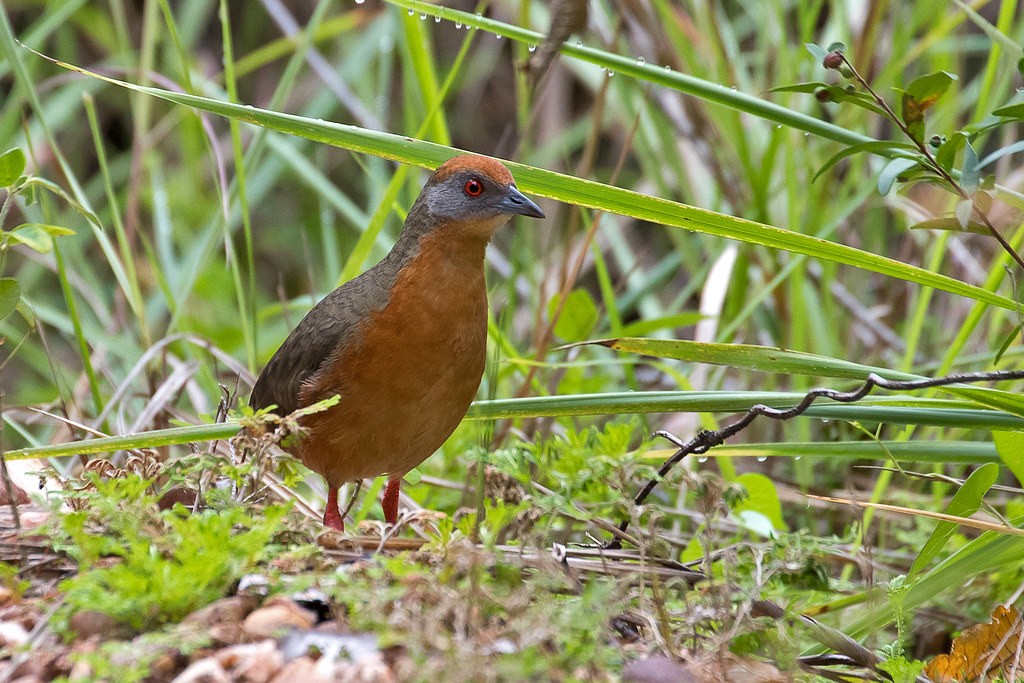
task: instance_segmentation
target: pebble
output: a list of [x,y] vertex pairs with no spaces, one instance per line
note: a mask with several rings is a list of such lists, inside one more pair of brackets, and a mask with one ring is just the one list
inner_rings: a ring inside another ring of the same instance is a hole
[[190,665],[176,677],[173,679],[172,683],[231,683],[231,679],[228,674],[224,669],[215,659],[209,657],[200,660]]
[[286,599],[272,599],[267,605],[250,613],[245,619],[242,625],[243,632],[249,637],[258,639],[275,637],[291,629],[310,629],[316,622],[316,615]]
[[232,679],[238,683],[269,683],[273,678],[284,666],[284,659],[274,640],[266,640],[258,643],[236,645],[223,649],[212,656],[226,670],[231,671]]

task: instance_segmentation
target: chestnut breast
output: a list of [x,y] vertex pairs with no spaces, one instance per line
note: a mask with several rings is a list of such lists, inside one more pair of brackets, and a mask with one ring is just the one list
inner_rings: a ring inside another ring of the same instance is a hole
[[342,397],[337,407],[303,418],[308,433],[299,444],[298,455],[307,466],[323,475],[331,486],[339,486],[352,479],[388,474],[401,476],[431,455],[457,427],[476,394],[485,365],[487,306],[484,266],[485,237],[439,228],[420,237],[417,249],[399,269],[385,305],[368,313],[345,343],[338,347],[316,372],[301,384],[298,405],[305,406],[338,393]]

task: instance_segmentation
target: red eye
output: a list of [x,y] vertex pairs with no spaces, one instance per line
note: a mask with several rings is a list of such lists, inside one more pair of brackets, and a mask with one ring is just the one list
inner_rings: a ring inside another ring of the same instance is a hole
[[477,178],[472,178],[465,183],[464,188],[464,192],[471,197],[478,197],[484,192],[484,186]]

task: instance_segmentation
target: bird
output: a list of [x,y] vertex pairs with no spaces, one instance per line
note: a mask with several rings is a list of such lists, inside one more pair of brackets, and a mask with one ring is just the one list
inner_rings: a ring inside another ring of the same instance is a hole
[[435,452],[458,426],[475,396],[485,369],[488,307],[484,264],[486,248],[495,231],[515,215],[544,219],[544,212],[518,189],[511,173],[499,160],[477,155],[459,155],[444,162],[430,176],[409,211],[394,247],[380,262],[331,292],[311,309],[272,356],[254,384],[249,403],[255,409],[274,407],[283,416],[337,395],[339,399],[333,407],[299,417],[302,433],[296,442],[281,446],[324,479],[328,491],[323,525],[343,532],[344,520],[338,505],[338,489],[348,482],[388,476],[381,505],[386,523],[397,523],[401,478]]

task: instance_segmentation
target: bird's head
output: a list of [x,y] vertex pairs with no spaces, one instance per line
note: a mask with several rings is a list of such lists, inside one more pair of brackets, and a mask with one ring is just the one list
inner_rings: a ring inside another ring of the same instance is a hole
[[537,205],[518,190],[511,174],[503,164],[490,158],[472,155],[464,155],[448,160],[437,169],[425,185],[420,196],[430,214],[443,221],[453,221],[475,226],[484,231],[492,232],[514,215],[542,218],[546,216]]

